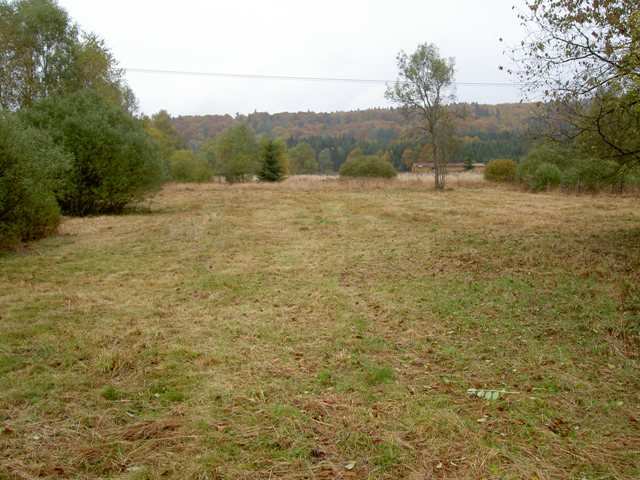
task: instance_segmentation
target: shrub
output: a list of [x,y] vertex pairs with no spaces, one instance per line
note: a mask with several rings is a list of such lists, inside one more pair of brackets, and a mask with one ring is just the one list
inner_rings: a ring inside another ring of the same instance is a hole
[[[540,164],[544,162],[554,164],[563,171],[573,166],[577,158],[577,154],[575,150],[570,147],[555,143],[542,143],[535,146],[528,152],[524,163],[529,162],[533,164]],[[538,167],[534,167],[534,171]]]
[[54,231],[59,223],[60,213],[54,192],[57,172],[64,167],[67,159],[60,149],[56,147],[46,134],[20,124],[13,116],[0,115],[0,248],[10,247],[21,241],[33,240],[44,236]]
[[211,179],[212,173],[207,161],[197,156],[191,150],[177,150],[171,154],[169,158],[170,174],[172,179],[179,182],[205,182]]
[[633,169],[625,175],[624,181],[626,186],[635,189],[640,189],[640,166]]
[[561,171],[557,165],[545,162],[539,165],[531,179],[530,188],[535,191],[540,191],[559,186],[562,182],[563,176]]
[[584,191],[595,192],[607,186],[610,186],[621,180],[617,175],[618,169],[618,164],[613,161],[608,161],[592,158],[576,162],[576,165],[567,171],[563,180],[563,186],[575,189],[579,191]]
[[[585,158],[580,156],[580,152],[573,149],[553,144],[542,144],[533,148],[518,167],[518,179],[532,190],[541,190],[558,185],[557,178],[557,172],[548,165],[554,165],[561,173],[561,180],[559,184],[564,188],[579,191],[596,192],[607,187],[612,187],[620,189],[629,184],[627,176],[621,175],[619,171],[619,165],[613,161],[594,158]],[[539,174],[538,172],[544,164],[545,166]]]
[[484,175],[486,180],[497,182],[512,182],[516,180],[517,165],[515,161],[508,159],[497,159],[491,161],[486,165]]
[[375,155],[367,156],[362,155],[362,156],[351,157],[340,168],[340,175],[346,177],[359,177],[382,178],[395,178],[397,173],[393,166],[387,161]]
[[238,124],[227,129],[214,139],[203,146],[203,151],[216,175],[223,176],[228,183],[235,183],[249,181],[253,179],[259,169],[258,158],[258,145],[253,130],[245,124]]
[[71,163],[56,194],[63,212],[75,215],[84,215],[98,213],[118,213],[128,204],[139,199],[159,185],[162,177],[162,168],[157,149],[144,131],[142,123],[117,106],[107,102],[94,92],[85,90],[66,97],[51,97],[40,101],[22,115],[28,123],[49,133],[55,143],[70,155]]
[[517,180],[522,183],[531,188],[534,182],[535,173],[538,167],[543,163],[550,163],[537,159],[531,159],[527,157],[519,163],[517,167],[517,171],[516,176]]
[[470,171],[474,170],[474,163],[472,158],[470,157],[466,157],[464,160],[463,164],[465,172],[466,171]]
[[[535,147],[529,152],[527,156],[517,167],[517,179],[533,191],[538,191],[545,190],[551,187],[557,187],[563,183],[572,181],[576,173],[571,167],[571,163],[568,159],[567,151],[561,149],[553,145],[542,144]],[[566,171],[564,175],[559,165],[565,167]]]
[[518,166],[517,171],[517,180],[523,183],[532,189],[535,189],[536,181],[536,173],[539,167],[544,163],[551,164],[557,166],[562,172],[566,172],[566,177],[565,181],[571,182],[575,172],[571,171],[575,165],[575,153],[569,149],[556,144],[549,144],[543,143],[532,148]]
[[[534,146],[518,166],[517,176],[519,181],[523,183],[533,190],[542,190],[560,185],[567,190],[574,190],[580,192],[597,192],[604,189],[620,192],[625,189],[634,189],[638,182],[638,175],[637,170],[621,168],[620,164],[615,161],[592,157],[592,152],[586,152],[574,147],[551,143]],[[558,181],[558,170],[562,179]]]

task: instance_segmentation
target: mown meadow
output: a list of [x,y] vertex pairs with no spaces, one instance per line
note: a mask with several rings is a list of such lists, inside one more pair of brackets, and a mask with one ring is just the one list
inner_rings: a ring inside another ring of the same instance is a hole
[[[289,180],[280,184],[169,184],[154,198],[120,215],[64,219],[58,234],[0,256],[0,478],[235,479],[299,478],[356,479],[634,479],[640,477],[639,337],[640,333],[640,213],[637,196],[534,194],[481,182],[450,182],[452,189],[440,193],[415,182]],[[467,395],[469,388],[507,391],[493,401]]]

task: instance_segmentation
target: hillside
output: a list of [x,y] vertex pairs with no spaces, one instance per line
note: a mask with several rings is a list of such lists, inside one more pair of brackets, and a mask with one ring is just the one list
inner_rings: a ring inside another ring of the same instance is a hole
[[[179,116],[173,119],[175,127],[187,144],[194,148],[214,137],[237,121],[247,122],[257,134],[267,134],[287,139],[290,146],[303,141],[311,144],[317,152],[326,148],[348,152],[357,146],[368,152],[390,151],[397,167],[402,168],[401,156],[404,149],[421,144],[419,140],[406,136],[410,126],[399,109],[382,108],[354,111],[325,113],[305,112],[272,114],[261,112],[233,117],[228,115]],[[526,150],[527,144],[525,136],[536,108],[534,104],[516,104],[484,105],[473,103],[454,105],[461,114],[458,131],[461,139],[460,157],[471,157],[476,161],[484,162],[497,157],[520,157]]]
[[[366,110],[325,113],[305,112],[272,114],[261,112],[233,117],[228,115],[179,116],[174,119],[174,125],[183,138],[190,144],[198,144],[218,134],[237,120],[245,121],[258,133],[264,133],[286,138],[300,138],[318,136],[351,136],[360,141],[376,139],[382,130],[397,135],[407,126],[407,122],[399,109],[375,108]],[[460,121],[460,131],[463,135],[482,134],[496,134],[508,132],[523,132],[527,127],[535,109],[533,104],[515,104],[483,105],[475,103],[455,105],[458,109],[463,110],[466,118]]]

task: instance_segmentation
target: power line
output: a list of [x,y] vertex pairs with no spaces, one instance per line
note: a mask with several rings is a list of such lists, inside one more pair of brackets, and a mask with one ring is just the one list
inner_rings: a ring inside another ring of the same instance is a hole
[[[137,68],[124,68],[124,70],[130,73],[155,74],[162,75],[174,75],[208,77],[274,80],[303,81],[330,82],[358,83],[365,84],[380,84],[397,83],[393,80],[354,78],[322,77],[307,76],[285,75],[248,74],[234,73],[210,72],[168,70]],[[525,85],[521,83],[495,82],[453,82],[458,86],[481,86],[504,87],[519,87]]]

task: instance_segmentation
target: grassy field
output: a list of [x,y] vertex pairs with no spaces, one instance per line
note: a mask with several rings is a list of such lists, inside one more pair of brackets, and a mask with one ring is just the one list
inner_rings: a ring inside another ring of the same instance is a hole
[[[640,479],[640,199],[631,197],[531,194],[470,182],[452,182],[453,189],[441,195],[419,183],[344,183],[329,181],[290,181],[282,185],[169,185],[148,204],[126,215],[65,220],[59,235],[30,245],[21,252],[0,254],[0,478],[235,479]],[[495,402],[468,396],[468,388],[506,389],[508,393]]]

